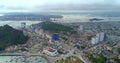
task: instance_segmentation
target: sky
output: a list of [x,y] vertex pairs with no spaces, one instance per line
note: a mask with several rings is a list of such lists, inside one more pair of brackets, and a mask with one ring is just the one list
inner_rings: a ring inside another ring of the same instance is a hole
[[64,10],[62,11],[67,10],[92,10],[90,11],[95,10],[120,10],[120,0],[0,0],[0,12],[25,12],[38,11],[45,10],[49,11],[54,10],[62,10],[60,11]]

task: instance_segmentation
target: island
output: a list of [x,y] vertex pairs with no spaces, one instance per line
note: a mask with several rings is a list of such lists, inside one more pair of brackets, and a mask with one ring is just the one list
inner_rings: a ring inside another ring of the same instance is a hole
[[97,18],[91,18],[93,19],[89,19],[89,21],[101,21],[105,19]]

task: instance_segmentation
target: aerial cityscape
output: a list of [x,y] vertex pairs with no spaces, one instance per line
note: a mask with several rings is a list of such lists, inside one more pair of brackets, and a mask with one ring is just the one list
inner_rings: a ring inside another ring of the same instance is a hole
[[112,1],[104,0],[90,0],[92,1],[84,0],[78,0],[78,2],[76,2],[72,0],[65,0],[67,1],[61,0],[56,1],[52,0],[47,0],[43,1],[39,0],[30,0],[28,5],[25,4],[29,2],[28,1],[20,0],[16,1],[16,4],[11,4],[16,0],[11,0],[5,1],[7,0],[1,0],[0,3],[0,63],[120,63],[120,10],[120,1],[116,0],[117,1],[111,0]]

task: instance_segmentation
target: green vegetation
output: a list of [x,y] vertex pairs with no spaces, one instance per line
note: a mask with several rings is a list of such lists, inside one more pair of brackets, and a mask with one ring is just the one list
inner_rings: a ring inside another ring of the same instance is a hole
[[120,60],[117,55],[116,57],[114,57],[115,62],[113,63],[120,63]]
[[68,39],[65,37],[60,37],[66,41]]
[[120,55],[120,48],[118,48],[118,52]]
[[13,45],[22,44],[26,43],[27,39],[28,41],[28,36],[24,36],[23,32],[18,30],[14,29],[11,27],[7,25],[3,26],[1,26],[0,29],[0,51],[5,49],[7,47]]
[[75,56],[70,56],[72,57],[68,57],[65,59],[56,60],[55,63],[83,63],[79,58]]
[[88,19],[91,21],[100,21],[105,19],[103,19],[97,18]]
[[19,50],[26,51],[27,51],[29,50],[25,47],[23,47]]
[[87,39],[90,40],[91,40],[93,36],[88,36]]
[[92,62],[97,63],[106,63],[106,58],[102,55],[95,55],[97,56],[90,54],[89,53],[88,57]]
[[81,46],[82,51],[84,48],[85,50],[85,46]]
[[50,32],[57,33],[70,34],[74,34],[78,32],[74,31],[74,29],[68,26],[66,26],[64,25],[51,22],[42,22],[41,24],[42,26],[41,27],[45,30],[49,31]]

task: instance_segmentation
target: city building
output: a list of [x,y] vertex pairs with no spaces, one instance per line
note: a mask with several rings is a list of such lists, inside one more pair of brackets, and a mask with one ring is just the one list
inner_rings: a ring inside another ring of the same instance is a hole
[[53,35],[52,33],[52,40],[58,41],[60,38],[60,37],[58,33],[54,33]]
[[83,30],[83,25],[80,25],[78,29],[79,32],[83,32],[84,28]]
[[91,43],[94,44],[96,44],[96,38],[94,37],[92,37]]
[[104,37],[105,35],[102,31],[101,33],[97,33],[95,37],[92,37],[91,43],[94,44],[96,44],[102,41],[104,41]]
[[35,31],[38,35],[39,33],[39,29],[35,29]]
[[22,22],[21,24],[21,28],[26,28],[26,22]]
[[98,39],[98,43],[100,40],[100,33],[97,33],[96,36]]
[[58,55],[58,53],[56,49],[50,48],[45,48],[43,51],[43,53],[50,56],[54,56]]
[[99,37],[96,36],[95,38],[95,42],[96,44],[99,43]]
[[44,30],[42,29],[40,29],[39,34],[41,34],[41,36],[44,32]]
[[102,32],[98,34],[100,34],[100,41],[104,41],[104,38],[105,34],[106,33]]

